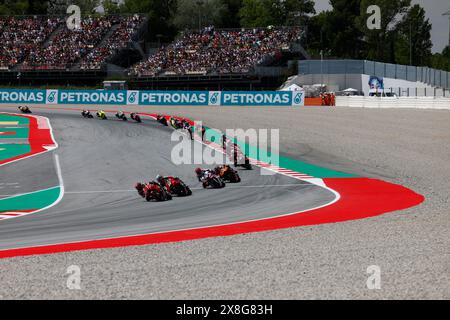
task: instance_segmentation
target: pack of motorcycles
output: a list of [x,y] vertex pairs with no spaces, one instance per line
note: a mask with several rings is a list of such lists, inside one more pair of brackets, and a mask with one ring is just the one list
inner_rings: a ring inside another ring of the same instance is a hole
[[[152,181],[148,183],[137,183],[135,187],[139,195],[148,201],[167,201],[172,200],[173,196],[182,197],[192,196],[192,191],[179,177],[165,177],[157,181]],[[201,169],[201,175],[197,174],[198,179],[202,182],[203,189],[220,189],[226,187],[226,182],[233,183],[238,183],[242,181],[237,171],[232,168],[228,165],[224,165],[215,168],[214,170],[207,169],[205,170]]]
[[[106,113],[102,110],[96,112],[97,119],[98,118],[102,120],[106,120],[108,119]],[[119,120],[128,121],[128,120],[127,116],[122,112],[120,111],[115,114],[115,117],[119,119]],[[131,119],[141,124],[142,120],[138,113],[131,113],[130,116]],[[90,119],[95,118],[89,110],[83,110],[81,114],[84,118],[88,118]]]
[[[160,180],[162,181],[152,181],[148,183],[137,183],[135,187],[139,195],[148,201],[165,201],[172,200],[172,196],[184,197],[192,195],[191,189],[179,178],[171,178],[167,177]],[[203,188],[219,189],[226,187],[226,182],[233,183],[240,183],[241,179],[237,171],[228,165],[217,166],[213,171],[208,169],[204,170],[199,168],[201,172],[196,172],[198,178],[202,183]],[[249,159],[235,146],[235,150],[228,152],[228,156],[234,159],[234,163],[235,167],[240,166],[248,170],[252,169]],[[170,125],[176,129],[184,129],[183,122],[172,118],[168,121],[163,115],[157,115],[157,121],[166,126]],[[97,119],[108,120],[106,113],[101,110],[96,112]],[[95,116],[88,110],[83,110],[81,114],[84,118],[92,119]],[[119,111],[114,115],[119,119],[123,121],[129,121],[124,113]],[[141,118],[137,113],[131,113],[130,118],[139,123],[143,122]],[[19,106],[18,109],[23,113],[28,114],[32,113],[28,106]]]
[[[173,196],[182,197],[186,197],[192,195],[191,189],[178,177],[166,177],[159,181],[153,181],[146,183],[138,183],[134,186],[139,195],[148,201],[167,201],[172,200]],[[219,189],[226,187],[226,182],[233,183],[240,183],[241,179],[237,171],[227,165],[217,167],[213,170],[202,170],[201,178],[198,174],[199,181],[201,181],[203,188]],[[240,166],[248,170],[252,169],[249,159],[235,145],[233,150],[228,153],[229,158],[234,158],[234,163],[235,167]],[[191,130],[186,121],[173,118],[168,119],[162,115],[157,115],[156,121],[165,126],[170,126],[177,130],[186,129]],[[102,111],[97,111],[96,116],[100,119],[107,120],[106,112]],[[118,112],[114,115],[119,119],[125,121],[129,121],[123,112]],[[94,116],[87,110],[83,110],[82,116],[86,118],[93,118]],[[138,114],[131,113],[130,118],[138,122],[142,121]]]

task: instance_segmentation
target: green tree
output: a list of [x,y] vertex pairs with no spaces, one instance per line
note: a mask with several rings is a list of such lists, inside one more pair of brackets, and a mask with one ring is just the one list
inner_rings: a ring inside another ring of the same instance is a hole
[[315,56],[322,50],[326,56],[330,56],[342,58],[365,58],[363,34],[356,23],[360,15],[360,8],[361,0],[331,0],[332,10],[321,13],[311,18],[308,27],[308,38],[307,40],[308,46],[313,52]]
[[[394,34],[398,31],[399,23],[397,18],[405,13],[410,6],[412,0],[361,0],[360,10],[361,10],[360,18],[356,19],[360,29],[364,33],[364,37],[367,47],[367,58],[378,61],[391,62],[395,55],[394,51],[396,38]],[[367,8],[372,5],[376,5],[380,7],[381,11],[381,29],[369,30],[367,27],[367,21],[369,17],[367,13]]]
[[222,20],[222,26],[225,28],[237,28],[241,26],[239,14],[239,12],[243,4],[243,0],[222,0],[222,4],[224,5],[226,9],[223,13]]
[[442,56],[448,59],[450,59],[450,45],[448,45],[448,46],[444,48],[442,52]]
[[450,72],[450,46],[448,46],[441,52],[443,53],[437,53],[433,55],[432,55],[430,64],[429,65],[430,67]]
[[411,7],[398,26],[395,57],[396,62],[402,64],[410,64],[418,66],[423,66],[429,64],[432,55],[431,51],[432,47],[431,34],[432,25],[425,15],[425,10],[419,5],[415,5]]
[[310,0],[244,0],[239,14],[241,18],[241,24],[246,27],[266,27],[270,25],[305,25],[310,15],[315,13],[314,2]]
[[241,20],[241,25],[244,27],[266,27],[270,25],[275,25],[279,23],[280,19],[280,13],[274,5],[274,2],[270,0],[244,0],[242,7],[239,13]]
[[163,35],[167,38],[171,38],[176,32],[175,28],[173,27],[172,20],[175,10],[177,2],[176,0],[126,0],[120,10],[125,13],[137,13],[144,14],[148,17],[149,39],[152,40],[156,40],[157,35]]
[[286,0],[282,2],[284,6],[282,9],[282,13],[283,25],[292,26],[298,25],[302,26],[306,25],[309,19],[311,14],[316,14],[314,1],[310,0]]
[[0,1],[0,14],[5,15],[24,15],[28,14],[29,5],[29,1],[27,0],[2,0],[4,1]]
[[210,25],[214,25],[218,27],[222,27],[222,20],[227,8],[225,4],[220,0],[178,0],[177,10],[173,20],[174,25],[179,29],[198,29]]
[[28,14],[40,14],[44,15],[47,14],[48,2],[49,1],[32,0],[30,0],[28,1],[29,5],[28,10]]
[[104,0],[102,3],[103,8],[105,13],[108,14],[118,14],[122,12],[124,10],[123,5],[120,4],[115,1],[111,0]]
[[75,5],[79,6],[82,14],[86,15],[95,13],[95,9],[99,6],[101,0],[50,0],[48,3],[48,11],[47,9],[48,14],[52,14],[65,15],[67,12],[67,8],[71,5]]

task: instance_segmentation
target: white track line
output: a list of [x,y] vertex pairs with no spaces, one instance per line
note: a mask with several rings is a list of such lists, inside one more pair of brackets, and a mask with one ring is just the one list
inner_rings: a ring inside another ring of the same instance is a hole
[[[57,200],[48,206],[38,210],[32,212],[22,213],[21,213],[16,216],[5,217],[0,220],[7,220],[20,218],[25,217],[32,214],[38,213],[53,207],[60,203],[63,198],[65,193],[65,189],[61,171],[60,161],[59,160],[59,156],[56,154],[54,154],[54,161],[59,183],[60,192],[58,197]],[[2,195],[2,197],[9,197],[14,198],[16,197],[25,195],[44,191],[56,188],[57,186],[53,187],[28,193],[9,196]],[[5,200],[9,198],[7,198],[0,199],[1,200]]]
[[[339,193],[325,185],[315,184],[320,187],[330,191],[335,195],[335,199],[329,203],[312,208],[300,211],[301,212],[293,212],[275,216],[259,219],[253,219],[244,221],[236,222],[214,225],[197,227],[193,228],[189,228],[167,231],[156,232],[152,233],[145,233],[139,234],[118,236],[112,237],[107,237],[88,240],[83,240],[70,242],[72,244],[81,243],[89,241],[94,241],[115,239],[119,239],[129,237],[133,237],[172,233],[189,230],[195,230],[213,227],[220,227],[239,224],[251,222],[261,221],[290,216],[307,212],[320,209],[326,207],[330,206],[339,201],[341,197]],[[55,243],[45,244],[32,247],[34,248],[45,247],[51,245],[58,245],[67,244],[68,242],[63,242],[59,243]],[[20,247],[5,249],[0,250],[1,251],[13,250],[17,249],[26,248],[31,248],[28,246]],[[209,147],[208,145],[202,142],[205,146]],[[155,119],[157,118],[149,116],[151,118]],[[142,115],[147,116],[149,115]]]
[[[33,214],[38,213],[51,208],[55,206],[59,203],[60,203],[64,196],[65,192],[64,182],[62,176],[61,168],[60,163],[59,157],[55,152],[54,157],[54,161],[59,183],[60,192],[58,197],[56,201],[48,206],[38,210],[30,213],[31,214]],[[21,217],[25,216],[27,215],[23,215]]]
[[[264,188],[268,187],[273,188],[282,188],[298,186],[313,186],[312,184],[308,183],[300,184],[302,183],[298,183],[296,184],[274,185],[267,185],[239,186],[233,186],[227,185],[227,190],[230,189],[254,188]],[[137,191],[135,190],[116,190],[102,191],[98,190],[100,191],[66,191],[65,193],[66,195],[75,194],[101,194],[106,193],[104,194],[111,193],[133,193]],[[205,188],[191,188],[191,190],[202,190]]]

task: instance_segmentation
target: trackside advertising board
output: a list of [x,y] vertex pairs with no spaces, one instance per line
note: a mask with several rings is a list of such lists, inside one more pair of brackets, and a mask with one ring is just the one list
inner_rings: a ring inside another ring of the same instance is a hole
[[46,90],[32,90],[24,89],[26,90],[4,89],[0,89],[0,103],[16,103],[39,104],[46,104]]
[[278,106],[282,107],[297,106],[304,106],[304,91],[144,91],[124,90],[120,91],[108,90],[62,90],[52,89],[48,90],[14,89],[0,89],[0,104],[48,104],[77,105],[131,105],[154,106]]

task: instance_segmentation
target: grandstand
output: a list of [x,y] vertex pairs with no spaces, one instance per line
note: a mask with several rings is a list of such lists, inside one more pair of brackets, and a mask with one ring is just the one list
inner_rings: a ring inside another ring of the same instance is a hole
[[302,35],[301,29],[296,27],[290,28],[280,28],[224,29],[216,30],[212,25],[200,31],[192,31],[186,32],[169,45],[161,48],[147,59],[135,65],[129,70],[130,82],[135,86],[141,88],[173,88],[186,89],[186,83],[191,88],[199,88],[220,89],[231,86],[236,88],[277,87],[281,79],[289,75],[288,61],[292,59],[304,59],[306,54],[299,43]]
[[304,52],[299,43],[302,33],[300,28],[279,28],[273,27],[249,29],[216,29],[212,26],[196,31],[185,32],[168,45],[151,50],[143,45],[147,30],[147,20],[141,15],[89,16],[82,19],[80,30],[68,30],[65,18],[46,16],[0,18],[0,40],[5,44],[0,50],[0,82],[12,85],[97,85],[110,75],[129,79],[130,87],[180,89],[185,87],[219,89],[226,87],[249,89],[260,87],[276,87],[289,75],[288,61],[304,59]]
[[209,27],[200,32],[187,32],[180,38],[167,47],[161,49],[155,54],[132,68],[131,73],[139,77],[146,76],[169,75],[194,75],[242,73],[248,73],[254,70],[254,64],[261,64],[280,59],[282,50],[289,50],[291,43],[299,40],[300,32],[299,28],[283,29],[249,29],[225,31],[225,30],[215,31],[213,27]]
[[35,52],[41,48],[50,36],[58,27],[62,23],[62,19],[58,18],[42,17],[24,17],[20,18],[14,17],[0,17],[0,42],[3,44],[0,47],[0,70],[10,70],[24,61],[30,54]]
[[[3,44],[0,50],[0,81],[5,84],[40,85],[53,84],[72,85],[87,84],[99,84],[107,75],[107,64],[141,38],[147,21],[142,15],[95,16],[83,17],[80,30],[69,30],[66,25],[66,19],[61,17],[46,16],[18,17],[0,17],[0,40]],[[143,58],[139,56],[138,60]]]

